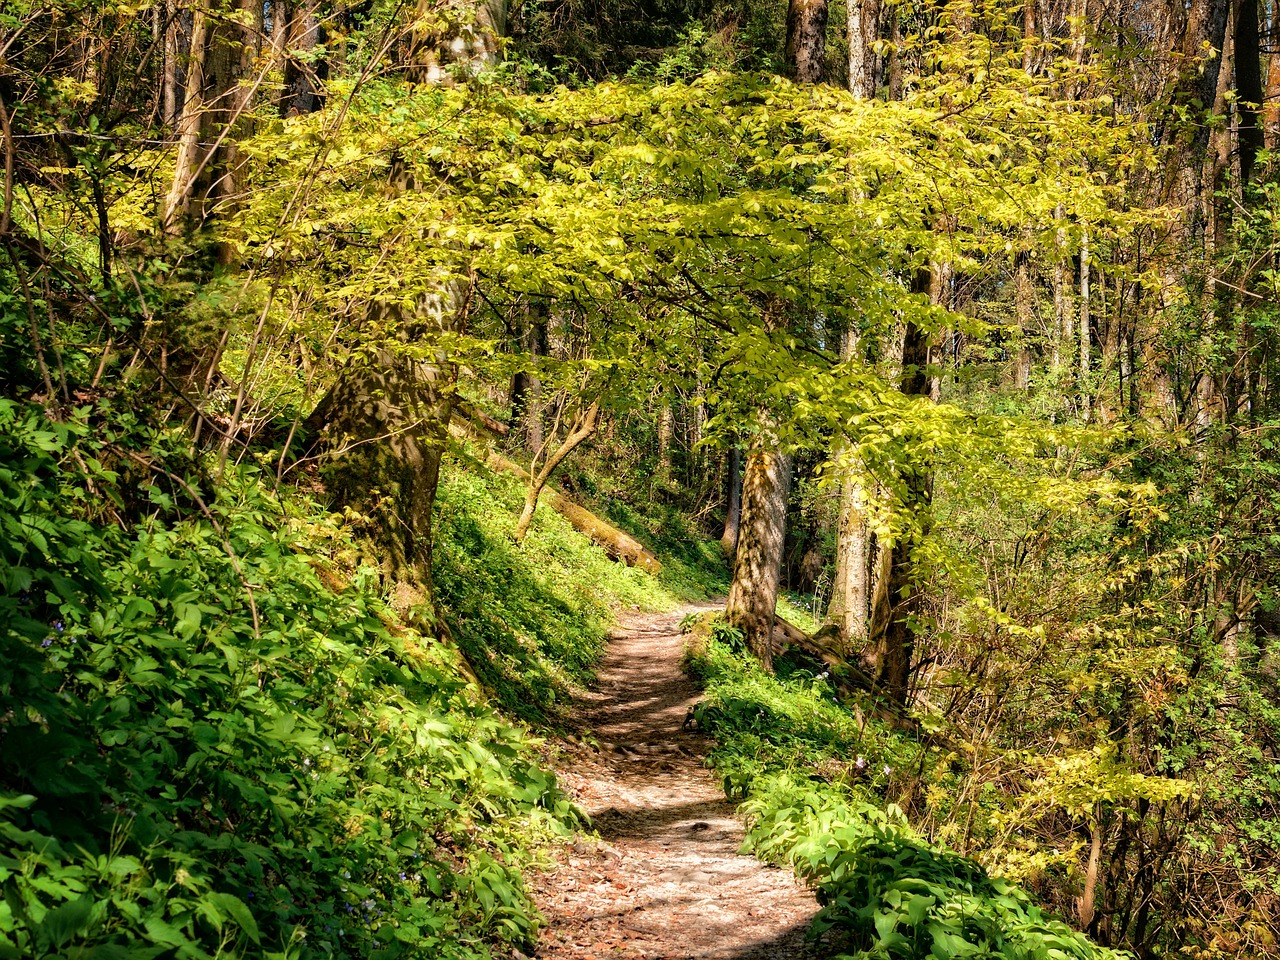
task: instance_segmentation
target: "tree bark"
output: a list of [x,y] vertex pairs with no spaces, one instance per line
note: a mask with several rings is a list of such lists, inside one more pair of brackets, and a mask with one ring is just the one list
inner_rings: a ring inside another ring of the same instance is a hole
[[862,478],[848,475],[840,483],[840,501],[836,535],[835,560],[831,599],[826,616],[826,623],[835,628],[843,649],[848,652],[862,649],[868,640],[871,605],[871,539],[866,520],[867,497]]
[[[534,369],[516,371],[513,377],[510,394],[510,424],[514,427],[519,426],[526,449],[537,452],[543,446],[545,439],[543,425],[543,387],[541,379]],[[546,301],[534,298],[526,306],[520,329],[520,339],[533,367],[541,357],[549,354]]]
[[1082,236],[1080,259],[1079,351],[1079,371],[1081,408],[1084,419],[1088,420],[1091,410],[1090,371],[1091,346],[1090,285],[1090,276],[1091,266],[1087,227]]
[[[253,89],[240,83],[247,77],[255,56],[256,25],[261,22],[261,6],[250,0],[210,0],[210,5],[197,6],[193,12],[192,31],[183,104],[177,123],[178,143],[174,175],[162,206],[162,229],[171,234],[180,232],[193,202],[236,194],[236,140],[232,128],[244,118]],[[205,211],[199,210],[195,219],[202,219]]]
[[673,403],[669,388],[664,388],[658,398],[659,406],[657,428],[657,479],[660,484],[670,485],[674,474],[673,449],[675,430]]
[[418,583],[431,603],[432,512],[452,408],[456,367],[443,352],[429,348],[434,338],[463,331],[470,304],[470,286],[457,281],[435,295],[423,295],[409,316],[399,304],[374,306],[380,320],[397,330],[397,339],[372,351],[371,356],[350,362],[307,421],[324,453],[325,471],[337,500],[369,512],[379,520],[376,539],[381,548],[384,576]]
[[[834,629],[841,644],[846,651],[860,650],[868,641],[871,606],[871,537],[866,518],[867,502],[866,478],[862,474],[860,462],[841,463],[849,459],[847,439],[840,439],[833,450],[833,459],[841,473],[836,531],[835,560],[831,599],[826,616],[826,625]],[[841,360],[850,361],[859,352],[860,338],[855,330],[845,332],[841,345]]]
[[733,446],[726,452],[727,491],[726,514],[724,528],[720,541],[721,549],[727,558],[734,558],[738,545],[741,514],[742,458],[741,450]]
[[847,20],[849,51],[849,90],[856,99],[870,100],[875,98],[879,85],[880,59],[874,47],[879,37],[880,13],[880,0],[848,0]]
[[1264,96],[1262,77],[1262,57],[1257,0],[1238,0],[1235,21],[1234,62],[1240,119],[1238,129],[1239,158],[1242,183],[1248,183],[1252,178],[1257,156],[1264,147],[1264,134],[1260,117]]
[[772,438],[765,432],[754,440],[747,458],[743,484],[741,516],[742,529],[735,558],[734,575],[725,611],[726,622],[742,631],[748,648],[768,671],[772,669],[771,639],[780,584],[785,535],[786,504],[790,486],[790,457],[774,449]]
[[1014,300],[1015,312],[1014,373],[1013,380],[1015,390],[1024,391],[1029,388],[1030,374],[1032,358],[1028,338],[1034,325],[1035,289],[1031,274],[1031,256],[1029,251],[1021,250],[1015,256]]
[[788,75],[798,83],[818,83],[822,81],[825,67],[825,38],[828,15],[828,0],[789,0],[786,24],[786,43],[785,52]]

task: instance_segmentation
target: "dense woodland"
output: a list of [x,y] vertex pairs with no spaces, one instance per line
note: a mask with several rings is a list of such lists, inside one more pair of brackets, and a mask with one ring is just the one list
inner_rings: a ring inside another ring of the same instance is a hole
[[[721,737],[727,789],[754,810],[757,849],[795,864],[827,893],[827,919],[859,957],[1266,956],[1280,951],[1280,398],[1276,393],[1280,274],[1280,12],[1255,0],[952,0],[363,2],[15,0],[0,8],[0,110],[4,171],[0,235],[0,957],[489,956],[537,936],[520,877],[539,845],[576,825],[529,732],[555,728],[555,702],[588,676],[611,602],[655,604],[704,591],[729,598],[694,665],[711,684],[702,723]],[[870,861],[936,871],[876,888]],[[553,507],[630,569],[581,544]],[[739,710],[767,687],[773,709]]]

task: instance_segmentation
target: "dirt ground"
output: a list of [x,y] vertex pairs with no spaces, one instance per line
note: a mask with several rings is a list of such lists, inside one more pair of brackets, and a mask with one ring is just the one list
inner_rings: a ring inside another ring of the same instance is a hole
[[548,922],[535,955],[541,960],[604,960],[610,958],[670,960],[800,960],[821,955],[803,937],[817,906],[813,896],[791,874],[739,853],[744,830],[713,773],[703,765],[709,739],[682,729],[688,707],[699,699],[698,689],[681,671],[682,639],[677,624],[695,607],[668,614],[637,614],[619,624],[600,669],[598,684],[574,706],[583,737],[563,744],[561,784],[589,814],[602,840],[581,839],[561,851],[556,868],[535,878],[536,899]]

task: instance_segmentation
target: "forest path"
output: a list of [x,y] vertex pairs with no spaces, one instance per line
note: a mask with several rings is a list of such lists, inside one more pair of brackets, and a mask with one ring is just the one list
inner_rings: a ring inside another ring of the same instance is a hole
[[597,686],[580,697],[572,713],[586,736],[598,739],[600,749],[573,740],[562,745],[561,783],[592,818],[603,842],[577,841],[560,852],[555,869],[535,877],[535,897],[548,923],[535,954],[541,960],[639,960],[799,960],[820,955],[804,936],[817,905],[812,895],[789,873],[738,853],[745,831],[712,772],[703,765],[710,738],[681,729],[688,707],[699,699],[698,689],[681,668],[683,642],[678,623],[689,611],[716,609],[707,603],[664,614],[633,614],[619,623],[599,670]]

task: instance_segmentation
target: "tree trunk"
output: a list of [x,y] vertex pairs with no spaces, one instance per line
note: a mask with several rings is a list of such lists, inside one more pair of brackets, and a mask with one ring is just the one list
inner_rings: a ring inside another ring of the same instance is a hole
[[1029,251],[1021,250],[1015,256],[1014,300],[1015,312],[1015,329],[1013,382],[1015,390],[1024,391],[1029,388],[1030,374],[1032,358],[1028,338],[1034,325],[1035,289],[1031,274],[1031,256]]
[[772,670],[771,639],[780,584],[785,535],[786,505],[790,484],[790,460],[788,456],[769,448],[771,442],[766,433],[755,440],[747,457],[743,484],[741,517],[742,531],[735,558],[734,575],[726,606],[725,617],[730,624],[743,632],[747,646],[767,670]]
[[385,577],[409,581],[422,587],[429,603],[434,600],[431,582],[432,514],[452,406],[456,367],[442,350],[417,359],[410,357],[404,346],[428,344],[440,336],[463,332],[470,303],[470,287],[462,282],[451,284],[439,295],[423,295],[409,317],[399,304],[374,307],[383,322],[396,329],[398,341],[376,349],[368,359],[354,360],[343,369],[335,385],[317,406],[308,421],[325,453],[326,475],[337,501],[356,506],[379,518],[378,540]]
[[1262,80],[1262,59],[1257,0],[1239,0],[1235,18],[1234,62],[1240,117],[1238,132],[1239,157],[1242,183],[1248,183],[1252,177],[1258,153],[1264,148],[1264,135],[1260,117],[1264,96]]
[[[831,598],[826,617],[826,624],[835,629],[844,651],[862,650],[868,640],[872,581],[871,576],[871,535],[866,521],[867,500],[866,479],[862,474],[860,462],[841,463],[850,459],[847,440],[840,439],[833,450],[833,460],[841,471],[835,550],[835,564]],[[841,345],[841,359],[848,362],[859,353],[860,338],[855,330],[845,332]]]
[[578,413],[565,439],[554,452],[542,459],[542,465],[538,467],[539,456],[535,458],[530,474],[531,478],[524,505],[513,534],[517,543],[522,542],[530,528],[540,495],[554,471],[575,449],[595,434],[599,425],[600,401],[596,399]]
[[789,0],[786,24],[786,46],[785,51],[788,75],[798,83],[818,83],[822,81],[825,64],[825,38],[828,15],[828,0]]
[[[545,441],[543,425],[543,384],[534,369],[516,371],[511,384],[509,422],[512,427],[520,426],[525,448],[532,452],[540,450]],[[526,306],[520,331],[520,339],[533,367],[540,358],[549,354],[546,300],[532,299]]]
[[658,399],[659,405],[657,429],[657,481],[665,486],[670,484],[674,475],[673,452],[675,425],[673,405],[670,389],[664,387]]
[[1090,292],[1090,275],[1091,267],[1087,227],[1082,236],[1080,255],[1079,353],[1079,368],[1080,392],[1082,416],[1087,420],[1091,411],[1090,373],[1091,341]]
[[741,515],[742,455],[740,448],[732,447],[726,453],[727,497],[725,524],[720,542],[721,548],[726,557],[731,559],[735,556],[739,539],[739,531]]
[[[903,499],[894,506],[898,527],[889,543],[879,543],[868,641],[861,658],[874,678],[876,689],[896,707],[905,707],[908,701],[911,667],[915,643],[914,618],[920,607],[913,550],[927,530],[932,496],[932,476],[928,465],[908,458],[898,468],[904,483]],[[907,322],[903,341],[900,391],[909,396],[928,397],[931,389],[929,369],[929,335],[913,323]],[[938,271],[921,271],[912,287],[916,292],[928,289],[935,304],[941,296]]]
[[871,538],[866,519],[867,498],[862,478],[847,474],[840,484],[839,514],[837,523],[834,572],[831,599],[825,621],[835,629],[845,652],[863,649],[868,639],[871,604]]
[[880,58],[874,47],[879,35],[880,13],[880,0],[848,0],[847,23],[849,50],[849,89],[855,98],[869,100],[875,98],[879,86]]
[[[193,12],[191,45],[189,52],[183,106],[177,122],[178,144],[174,175],[162,207],[162,228],[171,235],[181,230],[193,202],[236,194],[236,141],[232,130],[245,116],[254,88],[241,83],[247,76],[255,56],[255,39],[261,19],[261,6],[249,0],[209,0],[214,6],[198,6]],[[194,219],[199,222],[207,212],[201,208]]]
[[302,4],[278,5],[285,17],[283,42],[279,50],[282,56],[284,89],[279,106],[280,115],[286,117],[312,113],[321,105],[318,84],[317,66],[307,62],[306,55],[315,49],[321,38],[321,28],[317,14],[318,0],[307,0]]
[[176,128],[179,117],[179,101],[180,91],[178,61],[179,55],[179,18],[175,0],[167,0],[157,8],[157,15],[163,15],[162,80],[162,118],[164,123],[171,128]]

